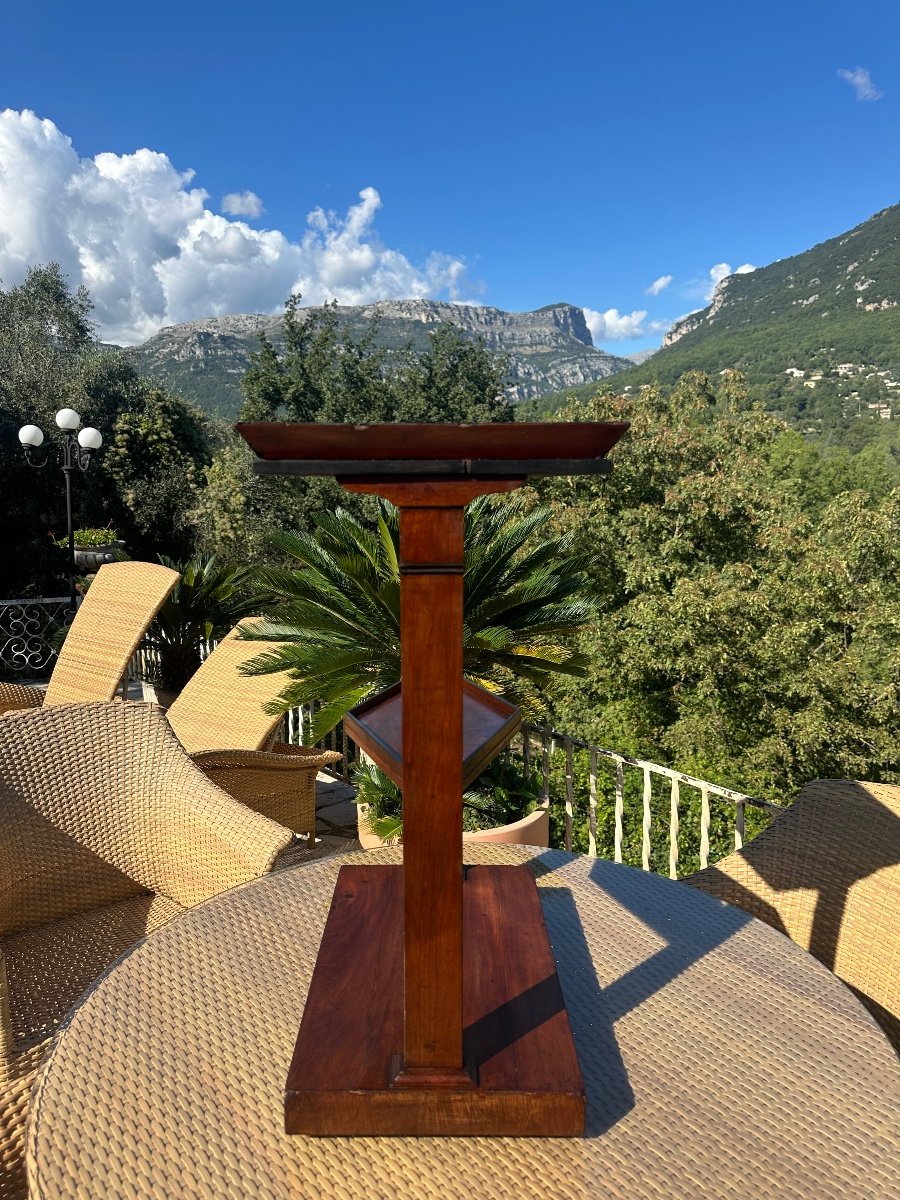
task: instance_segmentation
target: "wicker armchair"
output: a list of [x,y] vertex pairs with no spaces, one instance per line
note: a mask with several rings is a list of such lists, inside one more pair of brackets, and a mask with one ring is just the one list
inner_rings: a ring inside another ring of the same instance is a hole
[[738,852],[682,881],[744,910],[781,931],[811,953],[851,987],[900,1050],[900,786],[821,779],[808,785],[794,804],[765,831]]
[[243,621],[220,642],[183,689],[166,714],[175,733],[196,764],[235,799],[300,833],[306,833],[311,847],[315,840],[315,785],[317,770],[342,758],[339,753],[270,742],[281,717],[264,712],[263,705],[275,699],[283,684],[279,675],[245,676],[240,669],[246,662],[273,647],[275,643],[241,640],[238,635],[240,628],[253,624],[254,618]]
[[74,618],[45,691],[19,684],[0,682],[0,713],[51,705],[112,700],[132,657],[146,630],[180,577],[178,572],[159,564],[129,561],[102,565]]
[[225,889],[265,874],[294,839],[290,831],[234,802],[189,761],[157,708],[135,703],[96,703],[49,707],[10,715],[0,722],[0,1130],[0,1198],[25,1196],[22,1158],[25,1117],[33,1080],[45,1049],[57,1025],[96,976],[132,944],[173,915]]

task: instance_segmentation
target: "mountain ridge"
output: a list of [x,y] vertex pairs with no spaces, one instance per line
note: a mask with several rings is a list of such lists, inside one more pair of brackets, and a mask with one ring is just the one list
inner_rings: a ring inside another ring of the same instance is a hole
[[[419,352],[427,348],[429,330],[447,324],[457,325],[469,337],[482,339],[489,350],[508,357],[510,369],[507,394],[514,403],[580,384],[598,381],[632,366],[630,361],[594,347],[582,308],[561,302],[528,312],[512,313],[486,306],[466,305],[430,300],[395,300],[360,306],[336,306],[339,323],[351,337],[360,337],[374,318],[378,323],[375,343],[397,351],[408,345]],[[263,333],[278,347],[281,343],[281,316],[268,314],[236,314],[195,320],[163,328],[145,343],[125,350],[140,373],[186,396],[208,412],[228,418],[236,416],[241,403],[240,381],[258,344],[258,334]],[[298,315],[314,312],[316,308],[301,308]]]

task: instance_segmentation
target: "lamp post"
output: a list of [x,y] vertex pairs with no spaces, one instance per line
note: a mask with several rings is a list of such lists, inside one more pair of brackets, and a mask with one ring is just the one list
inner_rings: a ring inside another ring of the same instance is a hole
[[[94,452],[100,448],[103,440],[100,432],[92,427],[79,428],[81,421],[79,414],[70,408],[64,408],[56,413],[56,423],[63,435],[62,442],[61,465],[65,477],[69,562],[70,601],[73,615],[76,609],[75,562],[71,475],[76,468],[83,472],[87,470]],[[27,462],[33,467],[40,468],[46,465],[49,456],[38,459],[36,452],[44,442],[44,435],[40,428],[32,423],[21,427],[18,434]]]

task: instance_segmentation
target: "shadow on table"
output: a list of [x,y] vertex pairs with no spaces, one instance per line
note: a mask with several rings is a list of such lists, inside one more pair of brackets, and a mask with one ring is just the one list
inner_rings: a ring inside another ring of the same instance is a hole
[[590,880],[665,941],[665,945],[604,989],[604,1001],[608,1019],[615,1022],[748,925],[753,918],[741,910],[717,904],[707,921],[698,920],[698,907],[693,894],[672,881],[631,868],[598,860],[591,868]]
[[601,987],[572,893],[567,887],[551,887],[541,886],[540,894],[545,923],[557,962],[559,975],[586,1092],[586,1136],[598,1136],[613,1126],[634,1107],[634,1095],[615,1035],[606,994]]
[[[634,1106],[634,1096],[614,1032],[615,1023],[749,923],[752,918],[739,910],[716,905],[708,922],[696,920],[697,903],[695,893],[673,887],[671,881],[597,859],[590,871],[590,880],[667,943],[606,987],[600,984],[572,893],[567,887],[540,887],[545,920],[556,958],[586,1088],[588,1107],[586,1134],[595,1136],[610,1128]],[[547,851],[531,863],[537,877],[551,875],[572,859],[562,852]]]

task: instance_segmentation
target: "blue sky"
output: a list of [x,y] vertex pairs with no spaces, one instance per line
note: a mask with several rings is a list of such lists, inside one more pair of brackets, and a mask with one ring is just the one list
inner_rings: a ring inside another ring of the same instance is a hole
[[[703,304],[715,266],[764,265],[843,231],[897,200],[900,96],[900,4],[879,1],[783,0],[779,3],[551,3],[459,0],[452,5],[395,0],[379,5],[157,3],[131,6],[94,0],[87,6],[35,1],[6,12],[0,36],[0,109],[11,110],[0,130],[0,273],[5,287],[18,282],[29,264],[52,256],[96,294],[102,331],[121,340],[138,340],[163,323],[248,308],[275,309],[298,282],[309,299],[374,300],[385,294],[428,294],[521,311],[564,299],[589,310],[598,343],[620,354],[657,343],[665,323]],[[645,289],[668,276],[655,296]]]

